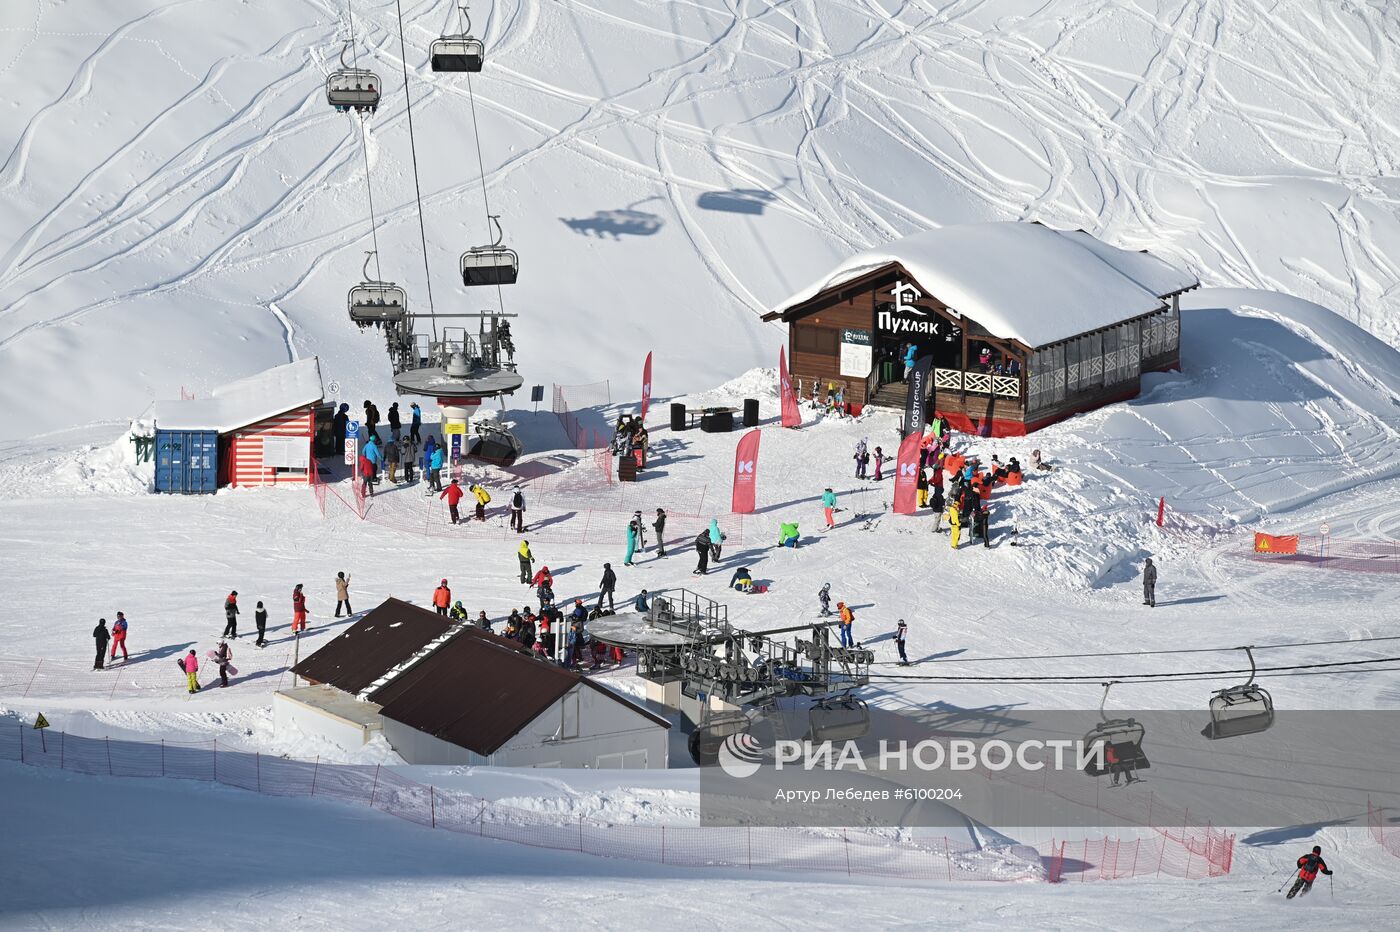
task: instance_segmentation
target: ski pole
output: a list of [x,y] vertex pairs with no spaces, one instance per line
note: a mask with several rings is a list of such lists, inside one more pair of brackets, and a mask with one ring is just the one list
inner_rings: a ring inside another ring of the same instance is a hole
[[1335,899],[1334,880],[1333,876],[1329,872],[1329,894],[1332,899]]
[[1284,887],[1296,876],[1300,869],[1296,867],[1280,886],[1276,892],[1282,892]]

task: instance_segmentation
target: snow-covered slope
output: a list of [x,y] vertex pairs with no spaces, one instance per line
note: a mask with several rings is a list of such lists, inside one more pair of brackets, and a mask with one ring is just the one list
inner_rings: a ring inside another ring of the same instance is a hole
[[[530,382],[630,379],[647,349],[658,350],[657,392],[699,389],[771,359],[782,334],[754,316],[856,249],[946,223],[1022,217],[1095,234],[1188,266],[1209,283],[1272,288],[1324,303],[1393,342],[1400,337],[1393,257],[1400,243],[1395,172],[1400,92],[1381,79],[1396,63],[1400,24],[1385,5],[1317,0],[1078,0],[698,2],[497,0],[472,9],[489,49],[487,69],[472,81],[491,205],[522,255],[522,280],[505,294]],[[416,308],[427,307],[394,3],[361,0],[354,23],[358,60],[381,74],[387,95],[361,146],[357,119],[330,111],[320,88],[350,30],[345,5],[317,0],[112,0],[0,4],[0,71],[6,90],[0,150],[0,407],[40,411],[52,427],[134,415],[154,396],[201,389],[313,351],[350,395],[386,393],[388,369],[375,333],[360,334],[344,319],[344,296],[371,244],[364,166],[371,170],[383,275],[406,284]],[[404,3],[409,73],[434,303],[442,311],[494,307],[495,294],[466,294],[453,276],[458,252],[487,238],[466,81],[427,70],[426,43],[455,22],[449,3]],[[0,423],[0,437],[30,429],[14,416]]]

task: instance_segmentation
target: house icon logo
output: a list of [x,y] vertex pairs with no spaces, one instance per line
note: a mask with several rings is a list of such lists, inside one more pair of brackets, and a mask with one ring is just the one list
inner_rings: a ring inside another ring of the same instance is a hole
[[928,312],[909,303],[918,300],[923,297],[922,292],[912,283],[898,281],[890,293],[895,302],[895,313],[910,313],[920,316],[926,316]]

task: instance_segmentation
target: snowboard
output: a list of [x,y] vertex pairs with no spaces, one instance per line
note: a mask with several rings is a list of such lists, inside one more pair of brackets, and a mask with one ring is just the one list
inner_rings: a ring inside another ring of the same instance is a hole
[[[217,665],[218,662],[215,650],[211,649],[206,651],[206,658]],[[227,664],[227,668],[228,674],[234,676],[238,675],[237,669],[231,664]]]

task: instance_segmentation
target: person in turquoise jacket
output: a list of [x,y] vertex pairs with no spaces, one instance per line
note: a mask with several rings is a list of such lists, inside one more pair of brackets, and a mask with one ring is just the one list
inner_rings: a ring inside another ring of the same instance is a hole
[[834,510],[836,506],[836,495],[829,486],[824,491],[821,499],[827,529],[834,528]]
[[630,566],[633,562],[633,557],[635,553],[637,544],[637,540],[634,526],[630,522],[626,531],[626,547],[624,565]]
[[718,562],[721,558],[721,549],[723,542],[727,539],[719,527],[717,519],[712,517],[709,528],[709,535],[711,546],[711,561]]
[[918,348],[916,344],[909,344],[903,361],[904,365],[904,375],[906,380],[917,362],[917,352]]

